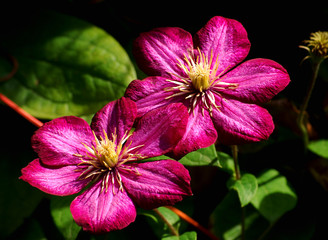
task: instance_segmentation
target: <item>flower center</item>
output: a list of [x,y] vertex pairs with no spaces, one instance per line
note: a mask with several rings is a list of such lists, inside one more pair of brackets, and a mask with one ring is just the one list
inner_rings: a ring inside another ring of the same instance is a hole
[[203,52],[202,54],[200,50],[198,47],[198,52],[199,54],[196,59],[196,60],[191,56],[185,57],[184,59],[187,64],[187,65],[184,64],[179,60],[178,66],[186,73],[191,81],[192,85],[197,91],[202,92],[210,87],[213,81],[212,81],[214,77],[213,74],[215,74],[217,68],[217,62],[216,60],[214,68],[213,70],[215,71],[212,75],[211,63],[212,64],[213,55],[212,53],[210,59],[207,58]]
[[101,138],[100,142],[95,136],[96,144],[94,154],[100,163],[104,165],[106,167],[111,169],[111,168],[115,167],[118,162],[118,158],[122,148],[122,145],[116,146],[115,141],[117,136],[113,134],[113,140],[109,140],[107,135],[104,131],[105,139]]
[[[80,167],[75,171],[82,171],[79,177],[81,180],[89,178],[96,182],[100,178],[102,178],[101,185],[101,191],[107,192],[110,184],[112,185],[113,194],[115,194],[115,183],[117,183],[120,191],[123,191],[123,186],[121,177],[119,171],[119,169],[135,173],[136,175],[140,175],[136,168],[131,165],[124,165],[125,163],[145,158],[146,157],[136,153],[134,150],[143,146],[141,145],[130,148],[131,143],[127,145],[124,144],[133,133],[126,132],[121,139],[117,143],[117,138],[116,129],[115,129],[110,141],[106,132],[104,130],[104,138],[100,136],[99,140],[93,131],[94,139],[94,143],[90,146],[89,146],[82,142],[86,150],[85,154],[74,154],[74,156],[79,157],[81,161],[78,165]],[[131,153],[132,150],[135,153]]]
[[167,96],[165,99],[173,98],[175,97],[179,98],[183,97],[190,100],[188,111],[194,114],[194,110],[197,105],[201,107],[203,116],[206,108],[211,116],[214,109],[220,110],[220,100],[226,100],[221,92],[228,89],[231,90],[238,88],[238,84],[234,83],[229,83],[222,81],[225,77],[224,75],[230,66],[229,66],[218,74],[219,64],[218,56],[214,61],[213,52],[212,50],[210,56],[207,56],[198,49],[198,53],[196,59],[194,54],[186,56],[185,54],[183,60],[177,58],[177,64],[187,76],[181,76],[175,73],[170,73],[178,79],[166,79],[166,81],[174,84],[175,86],[163,88],[167,92],[172,92],[172,94]]

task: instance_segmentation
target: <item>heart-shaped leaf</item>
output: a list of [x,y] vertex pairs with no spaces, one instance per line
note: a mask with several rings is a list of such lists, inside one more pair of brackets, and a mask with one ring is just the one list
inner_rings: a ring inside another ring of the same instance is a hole
[[280,174],[277,170],[273,169],[269,169],[261,174],[258,178],[258,190],[255,196],[251,201],[252,205],[269,221],[273,223],[276,221],[288,211],[292,209],[296,206],[297,200],[297,196],[294,191],[290,186],[285,177]]
[[254,175],[247,173],[242,176],[240,180],[237,180],[233,179],[229,180],[227,184],[229,189],[233,189],[237,191],[240,201],[242,207],[246,206],[253,198],[257,192],[258,186],[256,177]]
[[[20,25],[11,27],[18,30],[12,33],[1,36],[5,49],[18,61],[18,71],[10,80],[0,83],[0,91],[34,116],[40,118],[50,119],[65,115],[74,115],[78,116],[93,114],[108,102],[124,95],[125,89],[131,80],[136,78],[135,70],[126,52],[114,38],[103,30],[87,22],[68,16],[52,12],[38,12],[32,14],[29,20],[24,23],[24,29],[20,29]],[[13,70],[10,61],[0,56],[0,76],[4,76]]]

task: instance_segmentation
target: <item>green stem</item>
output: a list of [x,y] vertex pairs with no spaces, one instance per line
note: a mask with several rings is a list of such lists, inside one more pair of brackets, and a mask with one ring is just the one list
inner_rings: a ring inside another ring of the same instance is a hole
[[[231,146],[232,152],[232,154],[234,162],[235,174],[235,178],[236,180],[240,180],[241,179],[240,166],[239,168],[238,157],[238,147],[237,145],[233,145]],[[243,207],[241,207],[241,240],[244,240],[245,238],[245,208]]]
[[165,217],[158,209],[153,209],[153,210],[159,217],[168,227],[172,235],[177,236],[179,236],[179,234],[175,228],[173,226]]
[[233,159],[234,160],[235,176],[236,180],[240,180],[241,178],[240,170],[238,162],[238,147],[237,145],[233,145],[231,146]]
[[306,150],[309,142],[309,138],[308,133],[304,120],[305,115],[308,104],[313,91],[318,74],[321,61],[319,61],[313,63],[313,70],[310,81],[309,87],[306,94],[300,109],[300,112],[297,119],[297,124],[299,128],[301,130],[304,146]]

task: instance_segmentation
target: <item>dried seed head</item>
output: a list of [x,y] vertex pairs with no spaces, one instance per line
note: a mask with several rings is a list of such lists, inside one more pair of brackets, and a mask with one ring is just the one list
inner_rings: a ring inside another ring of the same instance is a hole
[[311,58],[315,61],[319,61],[320,62],[327,58],[328,58],[328,32],[326,31],[319,31],[317,32],[311,33],[309,41],[308,39],[303,42],[307,45],[305,46],[300,46],[300,48],[306,49],[309,53],[309,55],[303,59]]

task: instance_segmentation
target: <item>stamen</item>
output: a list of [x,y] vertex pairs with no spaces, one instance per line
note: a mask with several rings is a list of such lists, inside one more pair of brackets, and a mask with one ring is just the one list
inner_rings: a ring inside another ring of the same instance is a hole
[[113,195],[116,195],[115,190],[115,181],[113,173],[111,176],[112,188]]
[[[184,99],[190,99],[190,104],[188,110],[189,113],[194,113],[197,104],[201,102],[202,113],[203,117],[205,113],[203,109],[207,109],[211,116],[214,108],[220,110],[220,106],[217,105],[214,94],[222,99],[221,91],[226,89],[233,90],[237,88],[239,84],[223,82],[223,80],[227,75],[224,74],[230,69],[230,65],[226,67],[223,71],[218,74],[219,64],[219,54],[215,58],[212,49],[209,55],[207,55],[198,48],[197,49],[198,53],[196,57],[192,54],[186,55],[185,53],[183,60],[177,58],[177,64],[182,70],[182,72],[187,76],[180,76],[175,73],[169,73],[179,79],[166,79],[166,81],[175,84],[175,86],[163,88],[167,92],[172,92],[172,94],[166,97],[165,100],[177,97],[184,96]],[[197,100],[201,97],[200,101]]]
[[80,158],[81,158],[84,156],[80,154],[74,154],[72,155]]
[[[134,151],[145,145],[140,145],[130,148],[132,142],[126,143],[132,133],[128,131],[125,132],[119,142],[117,142],[116,128],[111,135],[111,139],[108,138],[108,134],[104,130],[102,136],[97,137],[94,131],[93,132],[94,140],[90,146],[85,143],[81,143],[85,148],[85,154],[77,153],[72,155],[80,159],[80,161],[77,165],[78,168],[74,171],[82,171],[78,179],[81,180],[90,179],[90,181],[95,182],[101,177],[101,191],[106,193],[110,187],[109,184],[112,184],[112,188],[113,194],[116,194],[115,189],[115,184],[119,184],[119,191],[124,191],[122,179],[118,169],[130,169],[124,165],[126,162],[139,160],[146,157]],[[141,175],[136,169],[131,172],[137,175]]]
[[106,185],[105,183],[106,187],[106,194],[108,190],[108,185],[109,177],[111,173],[109,172],[107,172],[105,180]]
[[119,185],[119,191],[120,189],[122,193],[124,189],[123,188],[121,176],[119,172],[117,172],[117,176],[116,174]]
[[165,98],[166,100],[171,98],[174,97],[183,95],[187,94],[183,91],[181,92],[175,93]]

